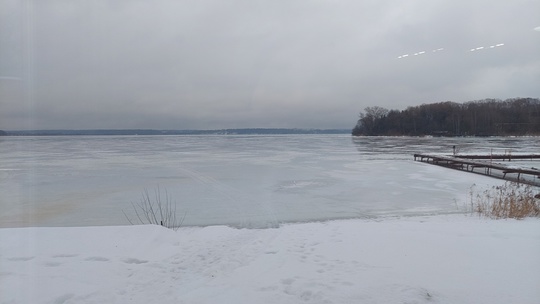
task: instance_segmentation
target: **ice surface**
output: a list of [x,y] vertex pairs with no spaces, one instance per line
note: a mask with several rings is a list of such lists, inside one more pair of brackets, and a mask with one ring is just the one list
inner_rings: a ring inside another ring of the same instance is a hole
[[442,168],[413,161],[413,153],[451,153],[454,145],[463,153],[488,153],[493,149],[503,149],[518,153],[539,153],[540,141],[539,137],[511,138],[394,138],[389,137],[357,138],[346,135],[288,135],[284,136],[102,136],[56,137],[5,137],[0,140],[0,209],[0,227],[118,225],[129,224],[121,211],[131,214],[131,202],[138,202],[145,188],[151,193],[158,188],[166,190],[176,203],[179,215],[186,214],[184,225],[211,225],[222,224],[240,227],[274,227],[283,222],[289,222],[347,218],[368,218],[390,215],[412,215],[462,212],[468,202],[469,192],[473,184],[478,188],[501,184],[502,181],[469,173]]

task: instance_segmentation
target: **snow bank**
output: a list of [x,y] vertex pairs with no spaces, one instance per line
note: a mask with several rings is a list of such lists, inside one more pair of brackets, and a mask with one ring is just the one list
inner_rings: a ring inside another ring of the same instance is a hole
[[222,226],[198,228],[183,228],[176,232],[157,226],[130,226],[62,228],[0,228],[0,303],[7,303],[517,303],[538,303],[540,296],[540,222],[536,219],[494,221],[471,216],[452,215],[445,216],[402,218],[379,220],[349,220],[285,225],[275,229],[238,229]]

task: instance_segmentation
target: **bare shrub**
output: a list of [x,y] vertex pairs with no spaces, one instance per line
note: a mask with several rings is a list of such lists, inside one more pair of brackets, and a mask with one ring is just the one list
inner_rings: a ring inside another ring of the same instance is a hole
[[527,217],[540,217],[540,200],[536,198],[533,192],[533,186],[512,182],[507,182],[501,186],[497,186],[485,191],[481,194],[477,194],[474,201],[472,193],[471,196],[471,205],[474,211],[481,215],[496,219],[505,218],[510,218],[521,219]]
[[124,211],[122,211],[131,225],[139,224],[147,224],[160,225],[176,231],[180,228],[185,218],[186,214],[184,214],[181,218],[177,217],[177,213],[176,202],[172,200],[166,189],[163,196],[162,196],[160,187],[154,191],[154,195],[152,197],[147,189],[143,191],[141,199],[138,203],[131,203],[136,218],[129,217]]

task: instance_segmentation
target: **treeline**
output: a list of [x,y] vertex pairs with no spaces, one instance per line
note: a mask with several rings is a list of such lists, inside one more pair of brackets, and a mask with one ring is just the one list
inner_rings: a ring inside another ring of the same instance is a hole
[[447,102],[434,103],[411,107],[401,111],[397,110],[390,110],[377,106],[365,108],[351,134],[357,136],[420,136],[424,135],[443,136],[501,136],[524,135],[540,135],[540,99],[534,98],[514,98],[505,100],[488,99],[463,103]]

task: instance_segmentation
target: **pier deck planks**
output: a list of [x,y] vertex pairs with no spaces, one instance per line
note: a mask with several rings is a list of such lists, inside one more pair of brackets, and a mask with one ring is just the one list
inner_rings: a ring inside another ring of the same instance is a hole
[[[540,186],[540,169],[536,168],[525,168],[498,163],[493,162],[493,160],[532,159],[540,159],[540,154],[530,154],[512,155],[509,159],[509,155],[458,155],[454,156],[425,154],[414,154],[414,160],[422,162],[460,170],[469,172],[476,173],[507,180],[515,180],[518,182],[525,183],[537,186]],[[517,174],[517,178],[508,176],[507,174]],[[483,172],[474,170],[478,168],[484,168]]]

